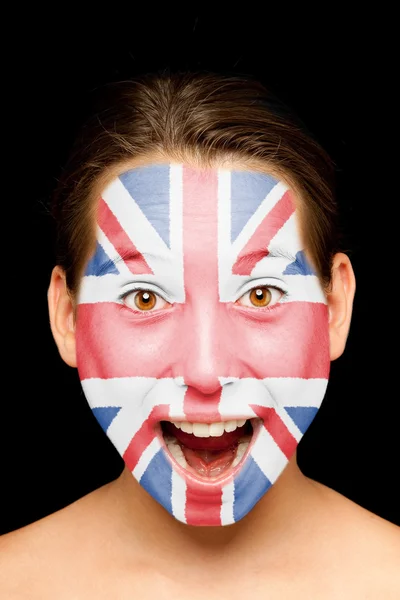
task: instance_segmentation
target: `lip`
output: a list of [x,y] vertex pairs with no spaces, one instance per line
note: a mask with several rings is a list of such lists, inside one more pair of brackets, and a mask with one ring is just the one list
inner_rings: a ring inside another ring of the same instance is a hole
[[[154,430],[166,456],[175,471],[185,480],[195,485],[200,485],[205,488],[217,485],[223,485],[230,482],[238,473],[243,467],[253,447],[256,442],[264,422],[258,418],[251,417],[250,419],[253,429],[253,435],[248,447],[244,455],[238,465],[232,469],[229,469],[229,472],[218,477],[212,478],[198,476],[194,475],[193,471],[190,471],[178,464],[170,453],[166,445],[163,435],[160,421],[155,425]],[[238,417],[238,419],[244,418],[246,417]],[[171,420],[169,419],[161,419],[164,420]]]

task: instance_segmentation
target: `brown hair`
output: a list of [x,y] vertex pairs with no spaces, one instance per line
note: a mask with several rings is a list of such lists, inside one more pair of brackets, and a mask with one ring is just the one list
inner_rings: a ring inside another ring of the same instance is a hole
[[218,161],[234,159],[250,165],[257,163],[279,174],[295,187],[301,198],[302,222],[308,250],[323,284],[328,286],[330,282],[332,258],[338,247],[336,204],[333,191],[334,171],[331,159],[295,115],[259,82],[245,76],[233,76],[208,73],[183,73],[179,74],[149,74],[131,81],[123,81],[104,88],[101,104],[85,124],[77,138],[55,194],[52,210],[56,223],[56,261],[65,270],[68,288],[75,294],[93,242],[94,221],[93,217],[94,197],[99,191],[99,185],[111,172],[130,160],[156,154],[184,161],[187,157],[201,164],[211,165]]

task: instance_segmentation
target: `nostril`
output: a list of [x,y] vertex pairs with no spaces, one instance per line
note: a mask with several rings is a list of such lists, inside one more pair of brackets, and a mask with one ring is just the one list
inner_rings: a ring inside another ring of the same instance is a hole
[[195,379],[194,377],[185,377],[185,382],[188,387],[187,392],[192,398],[198,397],[199,401],[209,400],[213,398],[219,398],[221,394],[222,388],[218,378],[214,376],[207,377],[203,377]]

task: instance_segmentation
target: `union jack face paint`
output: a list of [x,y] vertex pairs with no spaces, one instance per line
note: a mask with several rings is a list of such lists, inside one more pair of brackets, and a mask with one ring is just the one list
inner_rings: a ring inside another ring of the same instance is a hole
[[182,164],[154,164],[126,171],[108,185],[98,202],[97,249],[87,266],[79,291],[76,326],[78,371],[84,392],[93,413],[136,479],[173,517],[186,524],[203,526],[232,524],[243,518],[275,482],[284,469],[319,408],[325,393],[330,369],[327,302],[319,280],[307,260],[299,233],[299,218],[290,188],[270,175],[248,171],[217,169],[196,169]]

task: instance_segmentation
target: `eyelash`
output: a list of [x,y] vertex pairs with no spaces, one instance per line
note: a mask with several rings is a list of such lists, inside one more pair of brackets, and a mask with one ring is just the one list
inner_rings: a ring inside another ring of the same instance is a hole
[[[265,288],[269,290],[275,290],[281,294],[281,298],[277,301],[271,306],[268,305],[264,307],[248,306],[249,307],[244,306],[244,308],[252,308],[256,310],[272,310],[276,305],[281,303],[282,298],[287,298],[289,294],[287,291],[282,289],[277,286],[268,285],[264,284],[260,284],[249,289],[242,293],[242,294],[235,302],[235,304],[247,294],[249,294],[253,291],[261,288]],[[126,298],[131,294],[139,292],[149,292],[153,294],[158,298],[169,304],[173,304],[166,299],[157,292],[150,288],[144,287],[130,289],[119,296],[119,300],[124,303]],[[135,312],[141,313],[152,312],[157,312],[162,309],[155,310],[150,309],[148,311],[137,309],[137,310],[130,308]]]

